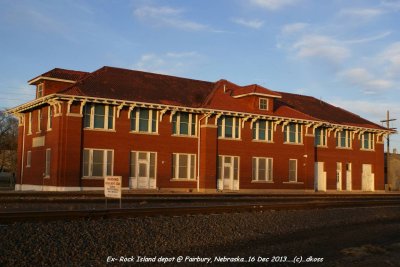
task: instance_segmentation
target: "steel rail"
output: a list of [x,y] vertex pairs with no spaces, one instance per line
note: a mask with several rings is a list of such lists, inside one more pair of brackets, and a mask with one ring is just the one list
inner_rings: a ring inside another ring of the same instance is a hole
[[176,207],[155,207],[124,209],[79,210],[67,210],[45,211],[11,212],[6,212],[0,213],[0,223],[4,224],[16,222],[37,221],[69,220],[82,219],[105,219],[112,218],[135,217],[173,216],[193,215],[202,214],[206,215],[209,214],[235,213],[250,212],[259,212],[271,210],[293,210],[316,209],[341,208],[366,207],[387,206],[400,206],[400,199],[391,200],[346,201],[332,201],[310,202],[284,203],[263,204],[221,205],[192,206]]

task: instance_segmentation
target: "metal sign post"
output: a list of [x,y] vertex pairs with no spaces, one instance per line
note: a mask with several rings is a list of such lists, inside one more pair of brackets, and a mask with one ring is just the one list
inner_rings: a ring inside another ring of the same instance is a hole
[[106,209],[107,207],[107,198],[115,198],[119,199],[119,206],[121,210],[122,204],[122,177],[120,176],[106,176],[104,180],[104,189],[105,199]]

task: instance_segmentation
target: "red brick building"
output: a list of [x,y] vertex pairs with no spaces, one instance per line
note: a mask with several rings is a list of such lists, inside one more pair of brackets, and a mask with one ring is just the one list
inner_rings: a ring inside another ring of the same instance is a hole
[[384,189],[383,137],[388,133],[386,129],[347,111],[312,97],[273,91],[258,85],[240,86],[226,80],[208,82],[110,67],[104,67],[91,73],[60,69],[54,69],[30,80],[29,84],[36,86],[36,99],[8,111],[19,117],[18,168],[16,190],[46,190],[57,191],[102,189],[104,177],[109,175],[122,176],[124,189],[178,189],[188,191],[237,191],[246,192],[257,190],[274,189],[371,191]]

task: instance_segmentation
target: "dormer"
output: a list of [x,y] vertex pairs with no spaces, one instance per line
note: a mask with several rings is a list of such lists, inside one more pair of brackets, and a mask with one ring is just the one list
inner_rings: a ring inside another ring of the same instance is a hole
[[59,92],[69,87],[80,79],[84,77],[87,73],[85,72],[70,70],[56,68],[41,75],[34,78],[27,82],[31,85],[36,85],[36,99],[41,97]]
[[240,87],[232,91],[231,96],[236,99],[241,98],[246,98],[253,103],[253,107],[254,111],[264,113],[270,113],[274,111],[274,99],[281,98],[281,95],[278,93],[263,87],[256,84]]

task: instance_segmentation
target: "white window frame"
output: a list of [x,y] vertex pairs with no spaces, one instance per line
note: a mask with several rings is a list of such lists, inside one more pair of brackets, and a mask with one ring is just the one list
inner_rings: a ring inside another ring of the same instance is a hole
[[[273,158],[261,157],[253,157],[252,160],[252,181],[255,182],[273,182]],[[265,172],[265,180],[260,180],[259,177],[259,164],[260,160],[265,160],[265,167],[266,165]]]
[[47,131],[53,130],[52,129],[52,120],[53,116],[52,111],[52,107],[50,106],[48,106],[47,117]]
[[[196,177],[196,154],[177,153],[173,153],[172,166],[173,166],[172,179],[177,180],[193,180],[193,181],[197,180]],[[186,177],[184,177],[180,178],[180,174],[179,163],[181,159],[181,157],[183,157],[186,156],[187,158],[187,164]],[[193,177],[190,176],[192,163],[193,165]]]
[[[259,109],[262,110],[268,110],[269,108],[269,102],[267,98],[259,98]],[[265,108],[262,108],[262,106],[265,106]],[[265,103],[262,103],[263,102]]]
[[[87,150],[89,151],[88,168],[88,174],[86,177],[84,174],[85,172],[84,167],[85,169],[84,162],[84,157],[82,154],[82,177],[85,178],[97,178],[104,179],[105,176],[113,176],[114,172],[114,151],[113,149],[109,149],[89,148],[84,148],[83,151]],[[93,176],[93,151],[103,151],[104,154],[103,159],[103,168],[102,170],[103,176]],[[108,152],[112,152],[111,169],[111,173],[107,175],[107,170]]]
[[[95,105],[101,103],[91,103],[90,106],[90,125],[91,126],[87,127],[84,126],[85,129],[95,130],[114,131],[115,129],[115,122],[116,112],[115,107],[116,106],[103,104],[104,106],[105,111],[104,118],[104,127],[102,128],[94,128],[94,123],[95,109]],[[109,114],[110,106],[113,110],[113,119],[112,126],[113,126],[110,130],[108,127],[109,118]],[[83,114],[85,121],[85,115],[87,114]]]
[[[257,120],[253,125],[253,129],[255,132],[255,138],[252,139],[254,140],[268,142],[273,142],[273,132],[274,132],[273,128],[274,126],[272,121],[264,120]],[[265,132],[266,130],[265,137],[267,139],[260,139],[259,136],[259,123],[265,121],[266,125],[266,127]],[[271,130],[271,136],[269,133],[269,127]],[[254,135],[253,136],[254,138]]]
[[43,90],[44,88],[43,83],[41,83],[37,85],[37,97],[35,98],[39,98],[43,96]]
[[47,150],[46,148],[45,161],[45,167],[44,178],[50,178],[51,168],[51,150],[49,147]]
[[40,133],[41,132],[42,116],[42,110],[40,109],[38,109],[37,118],[38,118],[37,122],[38,120],[38,127],[37,125],[38,131],[36,132]]
[[[284,143],[287,144],[303,144],[303,129],[302,124],[296,123],[290,123],[284,126]],[[294,125],[293,124],[295,125],[295,141],[290,141],[290,125]],[[300,139],[302,140],[299,140],[299,132],[300,134]]]
[[[289,167],[288,165],[289,169],[288,176],[288,181],[291,182],[297,182],[298,180],[298,160],[296,159],[289,159]],[[290,168],[291,165],[290,164],[291,161],[294,161],[295,163],[295,180],[291,180],[290,178],[291,176],[290,174],[292,170]]]
[[28,117],[28,123],[29,121],[28,130],[28,134],[32,134],[32,112],[29,112]]
[[27,151],[26,158],[26,167],[31,167],[32,155],[32,151]]
[[[361,142],[361,146],[360,146],[362,150],[373,150],[375,149],[374,145],[374,141],[375,137],[374,133],[368,132],[364,132],[361,136],[360,140]],[[368,148],[364,147],[365,135],[367,135],[369,147]]]
[[319,143],[321,144],[317,144],[317,142],[315,142],[315,146],[320,147],[327,147],[327,129],[322,127],[320,128],[316,128],[315,131],[315,138],[317,141],[317,130],[320,130]]
[[[158,134],[158,121],[159,115],[158,110],[152,109],[147,109],[149,112],[148,126],[148,130],[146,131],[141,131],[139,130],[139,126],[140,110],[146,109],[144,108],[134,108],[129,114],[130,124],[133,122],[131,118],[133,114],[135,117],[135,130],[132,130],[132,126],[130,125],[130,130],[131,128],[130,132],[135,133]],[[153,130],[152,124],[153,116],[154,116],[153,113],[155,113],[156,123],[155,128],[156,128],[154,132]]]
[[[351,131],[347,130],[337,131],[337,148],[351,149],[352,147],[352,135]],[[345,146],[342,146],[341,143],[341,139],[343,132],[345,135]]]
[[[178,112],[173,115],[176,119],[176,133],[172,133],[173,136],[193,136],[197,136],[197,123],[198,115],[196,114],[184,112]],[[181,115],[182,113],[186,113],[189,115],[188,130],[188,134],[184,134],[180,133],[180,121]],[[194,135],[192,133],[193,128],[192,130],[193,119],[195,123],[194,124],[195,129],[194,130]]]
[[[228,140],[234,139],[238,140],[241,139],[241,118],[236,117],[232,116],[224,116],[217,119],[220,120],[221,120],[221,136],[218,135],[218,138],[221,139],[230,139]],[[231,117],[232,119],[232,137],[225,137],[225,120],[227,117]],[[238,121],[238,137],[234,137],[236,136],[236,126],[237,122],[235,121]],[[217,123],[217,128],[218,126],[219,120]],[[218,133],[218,128],[217,131]]]

